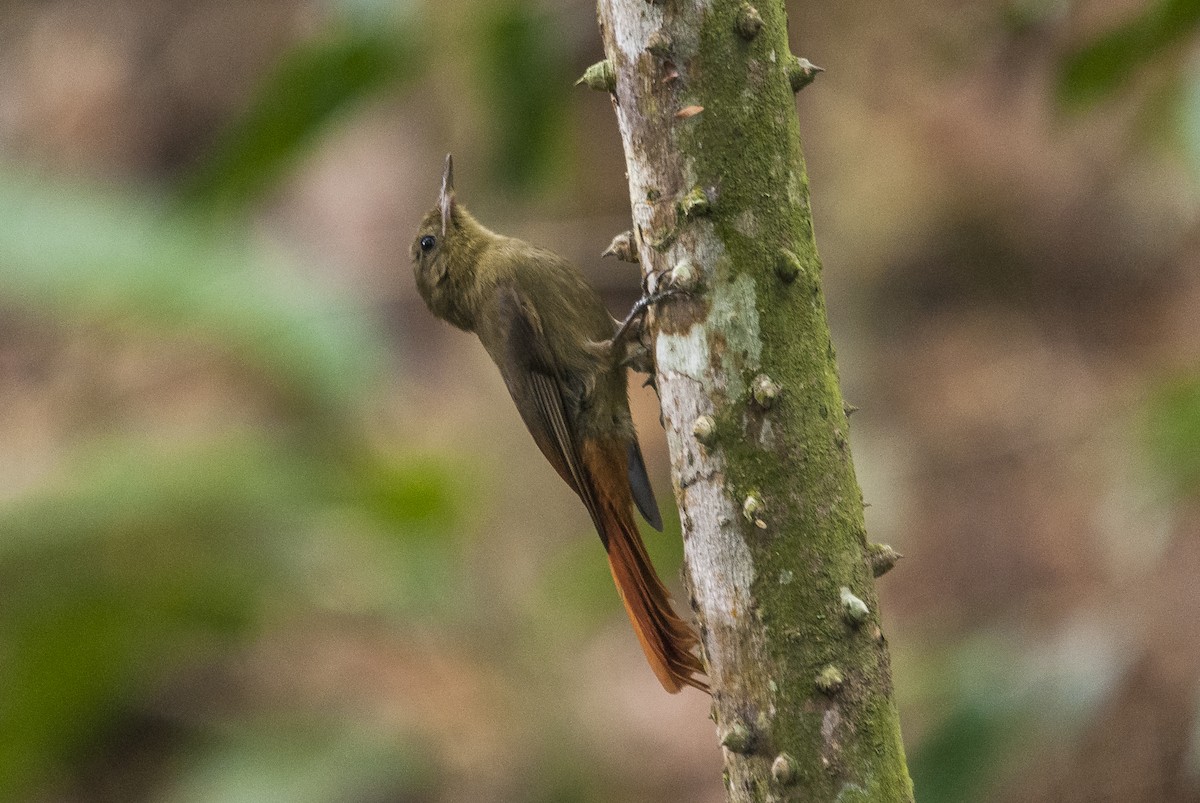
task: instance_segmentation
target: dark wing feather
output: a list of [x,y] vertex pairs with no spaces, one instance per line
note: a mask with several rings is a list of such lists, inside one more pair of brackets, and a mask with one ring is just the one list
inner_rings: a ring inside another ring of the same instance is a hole
[[[613,577],[647,660],[665,689],[674,694],[687,684],[706,691],[703,663],[692,652],[698,641],[693,631],[671,608],[669,596],[648,557],[626,501],[621,504],[611,496],[601,499],[589,464],[618,482],[621,453],[593,439],[581,443],[569,405],[578,404],[547,346],[538,315],[515,288],[499,288],[495,294],[498,316],[478,332],[485,345],[498,359],[502,374],[526,425],[546,458],[582,499],[606,548]],[[650,494],[644,466],[636,441],[629,447],[629,480],[639,507],[645,512],[643,493]]]
[[635,439],[630,441],[628,448],[628,476],[633,498],[638,509],[649,524],[657,530],[661,532],[663,528],[662,520],[647,473],[643,457],[638,443]]
[[500,333],[504,355],[502,373],[522,417],[540,449],[555,469],[580,497],[604,539],[600,507],[593,484],[581,456],[579,440],[568,411],[563,379],[547,346],[536,311],[526,304],[515,287],[498,288],[495,297],[499,314],[498,319],[507,330]]

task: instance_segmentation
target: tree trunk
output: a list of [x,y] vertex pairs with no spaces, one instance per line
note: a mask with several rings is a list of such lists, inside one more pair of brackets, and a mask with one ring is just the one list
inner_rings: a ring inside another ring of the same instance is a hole
[[659,303],[652,325],[660,395],[682,520],[691,604],[698,617],[731,800],[904,801],[912,799],[873,582],[872,561],[865,539],[862,498],[849,453],[847,427],[827,321],[792,93],[815,74],[789,53],[783,0],[758,0],[758,6],[733,0],[600,0],[598,12],[607,58],[584,76],[589,86],[611,90],[626,155],[636,246],[651,290],[669,280],[693,291]]

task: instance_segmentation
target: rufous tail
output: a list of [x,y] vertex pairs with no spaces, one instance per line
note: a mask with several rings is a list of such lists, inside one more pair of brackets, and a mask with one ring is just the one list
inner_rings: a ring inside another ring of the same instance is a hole
[[629,509],[616,510],[610,502],[604,512],[604,528],[610,570],[634,629],[648,661],[663,687],[670,693],[677,693],[686,685],[708,692],[708,685],[703,681],[704,667],[693,651],[699,643],[694,630],[673,611],[670,596],[652,565]]

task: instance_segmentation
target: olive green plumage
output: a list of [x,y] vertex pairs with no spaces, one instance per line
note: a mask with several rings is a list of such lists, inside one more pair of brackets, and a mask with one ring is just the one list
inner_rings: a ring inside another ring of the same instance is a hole
[[555,253],[485,229],[453,196],[451,162],[448,156],[439,204],[425,216],[412,245],[416,287],[432,312],[461,329],[475,333],[497,366],[523,420],[544,456],[584,503],[606,548],[613,577],[648,660],[665,689],[674,693],[687,684],[704,690],[701,661],[691,652],[698,642],[692,630],[671,608],[668,595],[647,556],[630,509],[634,503],[652,525],[661,530],[661,521],[634,431],[627,398],[626,370],[612,344],[617,325],[577,268]]

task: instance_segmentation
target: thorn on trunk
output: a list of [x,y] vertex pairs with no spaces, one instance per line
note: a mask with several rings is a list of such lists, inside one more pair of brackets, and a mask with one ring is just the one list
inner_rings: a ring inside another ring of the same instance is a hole
[[714,444],[716,440],[716,425],[715,421],[711,416],[705,415],[701,415],[695,420],[692,431],[698,442],[705,446],[710,446]]
[[785,248],[780,250],[776,263],[776,272],[781,281],[787,284],[793,283],[804,271],[803,266],[798,256],[790,250]]
[[823,68],[815,65],[805,58],[800,58],[792,56],[789,61],[787,67],[788,80],[793,92],[798,92],[813,82],[819,73],[824,72]]
[[796,781],[799,773],[798,765],[794,757],[787,753],[780,753],[774,760],[771,767],[772,776],[777,783],[785,786],[790,785]]
[[743,3],[740,7],[735,22],[735,28],[738,34],[747,41],[752,40],[757,36],[763,25],[761,16],[755,7],[748,3]]
[[637,251],[634,233],[630,230],[621,233],[614,237],[607,249],[601,253],[601,258],[612,256],[623,262],[640,263]]
[[882,576],[892,569],[903,555],[899,553],[889,544],[872,543],[867,545],[867,560],[871,567],[873,576],[877,578]]
[[751,395],[756,405],[763,410],[770,409],[775,403],[782,391],[782,386],[775,382],[768,376],[760,373],[753,381],[751,387]]
[[767,527],[766,522],[758,515],[766,508],[763,502],[756,493],[750,493],[745,499],[743,503],[742,512],[745,519],[753,524],[760,529],[764,529]]
[[701,283],[700,271],[691,260],[684,259],[673,267],[668,277],[668,285],[690,294],[698,289]]
[[856,628],[862,625],[870,615],[870,610],[864,601],[852,593],[848,587],[843,586],[840,590],[840,597],[844,616],[848,623]]
[[816,679],[816,685],[821,692],[827,695],[831,696],[840,691],[844,684],[844,678],[841,672],[836,666],[828,665],[819,674]]
[[753,734],[744,724],[736,723],[725,730],[722,734],[720,741],[721,745],[732,752],[745,756],[751,752],[753,744]]
[[648,39],[645,49],[657,58],[666,59],[670,56],[674,45],[672,38],[666,31],[660,29],[653,32]]
[[678,204],[678,210],[681,216],[687,218],[694,218],[708,214],[711,210],[710,200],[703,188],[696,186],[681,199]]
[[606,59],[589,66],[575,85],[583,84],[594,90],[600,91],[615,92],[616,84],[616,75],[612,63]]

